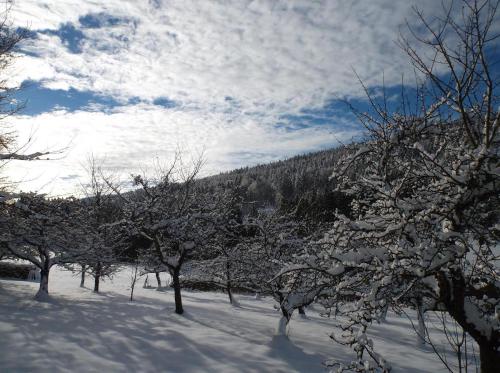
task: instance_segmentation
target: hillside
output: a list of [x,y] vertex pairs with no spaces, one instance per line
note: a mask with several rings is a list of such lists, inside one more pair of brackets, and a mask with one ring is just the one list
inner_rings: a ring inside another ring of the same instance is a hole
[[335,208],[345,212],[349,209],[349,199],[341,193],[335,191],[335,185],[330,178],[340,158],[348,152],[352,150],[353,146],[330,149],[292,157],[288,159],[252,167],[246,167],[204,178],[198,181],[200,187],[208,192],[214,192],[218,187],[223,189],[229,186],[238,188],[244,201],[247,205],[252,204],[257,208],[270,207],[277,208],[285,212],[293,212],[299,218],[309,218],[323,220],[332,220]]

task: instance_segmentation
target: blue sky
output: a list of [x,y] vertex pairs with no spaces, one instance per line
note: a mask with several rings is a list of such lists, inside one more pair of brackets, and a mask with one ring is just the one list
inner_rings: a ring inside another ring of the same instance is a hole
[[[12,13],[14,27],[29,29],[32,37],[20,46],[20,55],[13,67],[12,83],[23,87],[16,97],[21,102],[27,102],[24,111],[11,121],[20,134],[20,140],[33,137],[28,149],[63,150],[57,160],[19,165],[10,168],[13,177],[18,180],[20,189],[34,189],[53,194],[77,194],[78,187],[85,179],[84,164],[90,153],[101,160],[106,170],[121,180],[127,180],[129,174],[149,170],[155,158],[167,162],[178,148],[187,156],[204,152],[206,161],[204,173],[209,174],[247,165],[271,161],[348,142],[361,136],[361,128],[339,99],[348,98],[362,108],[367,107],[353,70],[373,89],[381,86],[383,72],[389,98],[397,94],[401,75],[414,76],[405,54],[395,44],[399,32],[411,15],[412,0],[299,1],[198,1],[72,0],[23,0],[15,3]],[[441,6],[433,0],[422,0],[417,3],[428,14],[434,14]]]
[[[42,82],[28,80],[23,82],[19,89],[14,96],[18,102],[23,103],[22,115],[35,116],[40,114],[57,110],[64,110],[68,112],[97,110],[107,112],[120,106],[136,105],[142,102],[141,97],[131,97],[126,101],[118,101],[111,95],[102,95],[94,91],[80,90],[71,87],[67,89],[52,89],[44,87]],[[166,108],[172,108],[176,106],[176,102],[161,96],[149,101],[150,104]]]

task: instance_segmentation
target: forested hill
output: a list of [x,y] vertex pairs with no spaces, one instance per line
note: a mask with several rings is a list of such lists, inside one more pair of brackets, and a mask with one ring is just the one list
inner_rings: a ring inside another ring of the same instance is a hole
[[230,185],[238,189],[246,205],[258,208],[273,207],[281,210],[295,213],[299,217],[305,217],[323,220],[330,220],[333,216],[335,209],[344,210],[348,208],[349,200],[342,194],[334,191],[335,187],[330,179],[333,171],[341,156],[347,152],[352,147],[341,147],[297,156],[284,160],[256,166],[243,168],[200,179],[198,184],[209,192],[220,188],[225,189]]

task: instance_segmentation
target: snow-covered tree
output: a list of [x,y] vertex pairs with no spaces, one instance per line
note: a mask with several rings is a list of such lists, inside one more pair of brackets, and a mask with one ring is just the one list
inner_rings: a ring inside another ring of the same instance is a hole
[[249,228],[254,227],[254,234],[250,235],[239,244],[240,262],[244,263],[240,276],[242,282],[246,283],[248,287],[255,289],[258,293],[271,295],[277,303],[281,316],[276,331],[277,335],[286,335],[289,323],[295,310],[300,309],[312,303],[328,283],[324,281],[322,276],[318,276],[318,272],[305,266],[298,260],[297,256],[301,256],[310,239],[307,235],[308,231],[304,225],[294,220],[289,216],[275,212],[264,214],[248,223]]
[[203,219],[203,209],[207,204],[199,200],[194,187],[194,182],[202,164],[201,160],[194,163],[193,167],[189,169],[180,165],[178,158],[168,170],[161,171],[158,180],[149,180],[139,175],[134,177],[134,184],[140,188],[134,193],[120,196],[124,203],[124,217],[121,223],[131,236],[141,236],[150,242],[149,248],[156,256],[158,261],[167,268],[172,278],[172,285],[174,289],[175,311],[178,315],[183,313],[180,276],[184,264],[193,258],[197,251],[203,247],[206,239],[206,219]]
[[47,200],[42,196],[34,194],[23,194],[14,200],[6,201],[1,210],[0,240],[3,247],[7,249],[13,256],[30,262],[40,269],[41,276],[39,289],[36,296],[37,299],[45,299],[48,295],[49,272],[53,265],[73,262],[79,255],[71,249],[82,221],[78,219],[79,214],[73,201],[69,199]]
[[[141,268],[140,273],[141,275],[154,273],[156,279],[157,285],[157,290],[162,288],[160,273],[164,272],[168,272],[168,270],[164,264],[160,260],[160,259],[154,250],[152,250],[152,245],[150,241],[142,239],[143,245],[146,244],[146,246],[142,247],[136,247],[140,268]],[[136,242],[140,240],[137,238],[134,241]],[[168,286],[167,282],[164,286]]]
[[246,288],[246,274],[250,265],[245,259],[245,247],[241,244],[250,233],[252,224],[243,216],[242,205],[242,194],[240,189],[230,181],[210,191],[213,197],[209,207],[210,214],[204,216],[212,226],[213,230],[207,246],[203,251],[199,265],[198,278],[194,281],[200,281],[225,290],[232,305],[239,306],[233,294],[233,288]]
[[119,233],[112,224],[121,218],[121,208],[115,195],[104,177],[102,167],[94,157],[90,157],[87,163],[86,169],[88,176],[88,182],[82,185],[85,196],[80,202],[83,221],[84,237],[75,245],[79,247],[80,254],[78,263],[81,267],[82,283],[86,272],[94,277],[94,292],[99,292],[101,278],[110,277],[119,267],[119,252],[123,249],[119,237]]
[[[367,142],[358,147],[358,151],[344,159],[339,171],[333,175],[339,189],[354,196],[353,219],[341,215],[334,228],[323,240],[320,267],[327,272],[331,267],[341,278],[335,286],[336,294],[351,293],[356,296],[343,334],[333,338],[353,347],[358,355],[358,360],[346,368],[354,370],[388,369],[386,363],[375,351],[365,332],[370,324],[388,303],[424,296],[431,299],[448,313],[479,345],[482,373],[495,372],[500,364],[500,321],[498,310],[500,305],[499,230],[500,151],[499,74],[495,40],[499,37],[491,32],[498,19],[496,13],[499,1],[462,1],[463,17],[459,20],[452,19],[451,12],[431,23],[417,10],[425,35],[413,34],[431,53],[419,53],[409,40],[402,38],[401,45],[424,78],[417,91],[416,110],[411,111],[404,92],[401,97],[400,109],[390,112],[387,100],[380,103],[369,95],[373,111],[356,113],[370,134]],[[357,177],[345,177],[347,170],[356,170]],[[367,354],[373,358],[372,363],[366,359]]]

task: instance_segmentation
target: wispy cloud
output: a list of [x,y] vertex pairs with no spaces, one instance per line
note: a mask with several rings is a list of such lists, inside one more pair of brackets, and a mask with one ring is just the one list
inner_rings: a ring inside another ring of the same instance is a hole
[[[18,79],[44,80],[46,87],[59,88],[72,87],[127,98],[134,96],[152,99],[161,96],[188,104],[207,105],[221,104],[225,97],[234,97],[248,110],[295,110],[303,107],[320,105],[333,95],[355,94],[360,91],[353,81],[353,67],[366,79],[379,79],[384,70],[387,84],[398,83],[402,72],[410,71],[405,57],[394,43],[399,29],[411,12],[411,1],[291,1],[159,1],[155,2],[111,0],[103,1],[75,1],[37,0],[17,3],[16,21],[18,25],[31,25],[31,31],[41,31],[26,49],[37,55],[28,57]],[[419,1],[420,6],[430,9],[440,6],[434,0]],[[43,71],[31,71],[35,59],[43,59]],[[78,49],[82,52],[76,53],[71,34],[80,33]]]
[[152,105],[140,104],[116,108],[110,112],[68,111],[60,110],[33,116],[17,117],[16,123],[21,139],[26,139],[33,131],[33,123],[37,123],[35,138],[30,149],[55,150],[55,143],[59,147],[67,147],[59,159],[55,160],[24,163],[20,162],[7,164],[7,169],[13,180],[22,181],[19,189],[38,190],[54,194],[78,193],[79,183],[84,183],[86,175],[83,167],[90,153],[104,162],[104,169],[125,181],[130,180],[130,174],[142,172],[156,159],[168,162],[179,149],[186,154],[205,153],[206,165],[202,173],[211,174],[243,166],[272,161],[307,151],[326,148],[340,141],[349,142],[354,133],[350,131],[334,131],[328,127],[311,127],[293,131],[264,124],[250,117],[233,125],[223,113],[201,113],[196,110],[174,110]]
[[[93,97],[103,97],[115,103],[111,109],[97,100],[69,112],[62,110],[18,118],[14,121],[21,129],[27,122],[36,123],[41,142],[57,139],[58,144],[74,137],[70,155],[55,166],[62,175],[75,174],[76,163],[87,152],[106,154],[110,167],[129,170],[184,143],[189,147],[206,147],[211,167],[224,169],[249,163],[248,154],[255,153],[255,160],[266,161],[301,152],[334,145],[339,138],[345,141],[358,133],[344,116],[329,112],[328,106],[336,97],[359,96],[361,87],[354,80],[353,68],[369,85],[380,84],[383,71],[388,86],[399,82],[403,73],[411,75],[411,69],[404,55],[395,44],[399,29],[411,14],[411,1],[375,0],[333,1],[212,1],[178,0],[169,1],[101,0],[23,0],[16,3],[13,15],[17,26],[30,28],[37,36],[24,46],[25,56],[18,60],[13,74],[19,83],[28,80],[38,82],[41,89],[85,92]],[[435,0],[422,0],[417,3],[430,14],[441,5]]]

